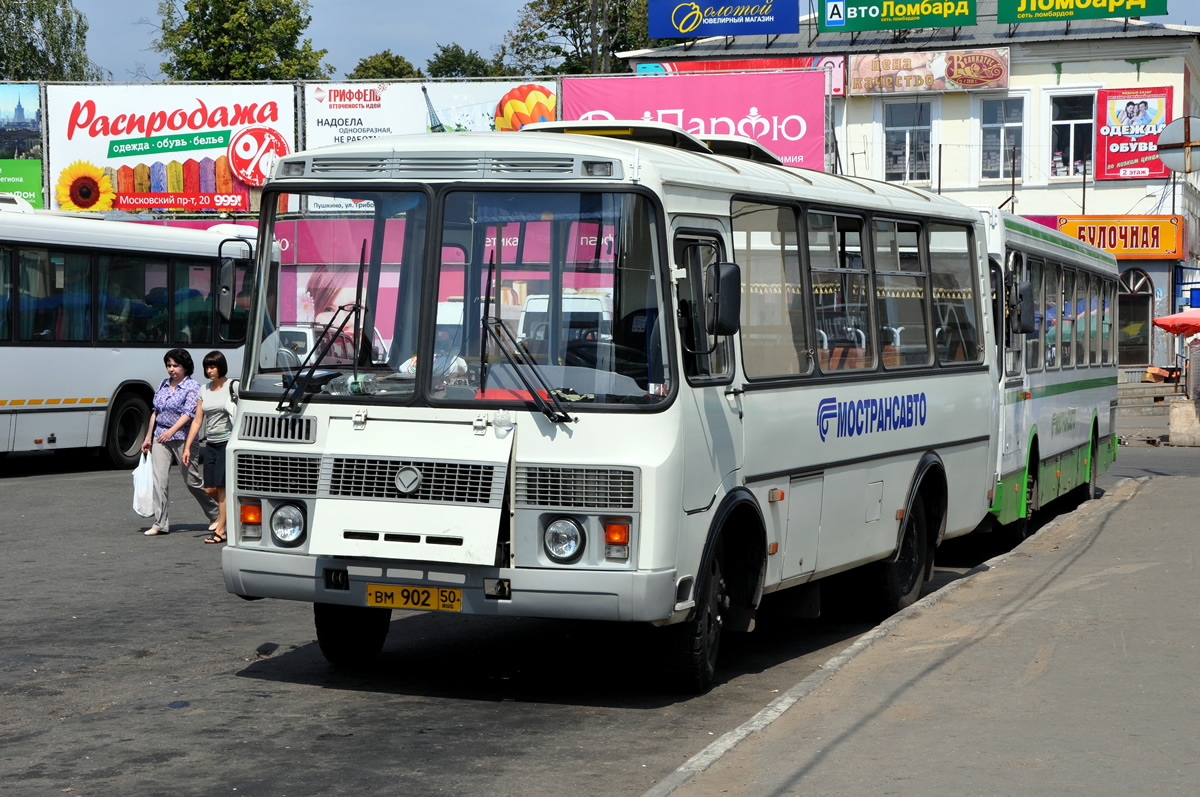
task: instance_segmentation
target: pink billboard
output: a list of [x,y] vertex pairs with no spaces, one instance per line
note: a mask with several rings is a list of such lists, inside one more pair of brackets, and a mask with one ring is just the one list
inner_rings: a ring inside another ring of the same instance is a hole
[[759,73],[683,75],[664,77],[565,78],[560,96],[563,120],[622,120],[663,122],[677,125],[693,135],[741,135],[755,139],[788,165],[823,171],[825,147],[825,75],[820,72]]

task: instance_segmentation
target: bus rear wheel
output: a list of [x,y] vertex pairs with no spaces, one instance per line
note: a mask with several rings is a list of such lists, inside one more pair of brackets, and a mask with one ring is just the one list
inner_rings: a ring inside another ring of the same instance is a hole
[[929,543],[923,502],[917,497],[905,517],[905,525],[898,552],[893,558],[880,563],[881,609],[888,615],[909,606],[919,598],[929,566]]
[[1080,488],[1081,498],[1086,501],[1094,499],[1097,495],[1097,483],[1098,473],[1096,459],[1098,447],[1098,440],[1094,431],[1091,438],[1090,446],[1087,453],[1087,467],[1088,471],[1087,480]]
[[319,647],[326,660],[335,667],[343,669],[361,668],[371,663],[379,654],[387,637],[392,610],[367,607],[314,603],[314,620]]
[[115,468],[131,469],[137,465],[140,456],[141,446],[147,433],[150,414],[150,407],[143,399],[133,393],[125,393],[118,398],[109,413],[109,421],[106,433],[105,450],[108,459]]

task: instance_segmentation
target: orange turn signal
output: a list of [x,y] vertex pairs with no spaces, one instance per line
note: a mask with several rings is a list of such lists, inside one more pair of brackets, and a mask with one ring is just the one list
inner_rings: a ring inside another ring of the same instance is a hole
[[262,511],[261,502],[257,500],[242,500],[239,505],[239,514],[240,522],[245,525],[258,525],[262,523]]
[[629,520],[603,520],[605,536],[605,542],[608,544],[625,545],[629,543]]

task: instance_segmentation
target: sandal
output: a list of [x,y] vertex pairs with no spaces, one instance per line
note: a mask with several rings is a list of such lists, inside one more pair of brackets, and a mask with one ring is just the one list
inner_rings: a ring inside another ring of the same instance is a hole
[[227,536],[222,535],[218,535],[214,533],[204,539],[204,543],[209,544],[216,544],[225,543],[227,540]]

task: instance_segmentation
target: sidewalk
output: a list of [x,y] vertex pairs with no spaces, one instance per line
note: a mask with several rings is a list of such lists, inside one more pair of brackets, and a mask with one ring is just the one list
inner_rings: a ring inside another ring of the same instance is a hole
[[892,618],[747,723],[692,759],[648,794],[705,795],[1058,794],[1195,794],[1200,773],[1200,584],[1196,569],[1200,479],[1161,477],[1120,483],[1106,495],[1053,522],[1020,547]]

